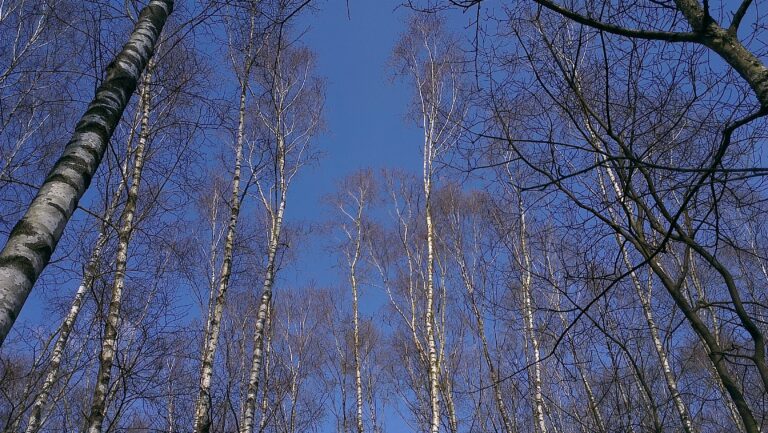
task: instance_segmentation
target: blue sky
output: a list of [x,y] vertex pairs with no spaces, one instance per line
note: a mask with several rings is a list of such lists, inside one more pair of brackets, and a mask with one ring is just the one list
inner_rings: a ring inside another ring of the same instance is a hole
[[[297,30],[307,28],[308,32],[302,39],[317,53],[317,72],[327,80],[325,111],[327,133],[320,137],[317,144],[323,156],[316,166],[305,168],[291,187],[286,213],[287,221],[319,223],[328,218],[328,209],[322,203],[322,197],[334,191],[339,180],[357,170],[368,167],[375,169],[396,167],[418,172],[421,166],[421,131],[405,118],[411,94],[406,82],[391,80],[392,74],[387,64],[393,46],[403,30],[409,11],[403,8],[395,9],[399,2],[389,1],[355,0],[349,2],[350,19],[344,1],[335,0],[321,3],[322,10],[304,16]],[[285,282],[301,284],[311,280],[322,286],[338,282],[339,272],[333,268],[337,259],[322,251],[323,246],[315,239],[308,241],[313,244],[301,247],[308,251],[282,276]]]

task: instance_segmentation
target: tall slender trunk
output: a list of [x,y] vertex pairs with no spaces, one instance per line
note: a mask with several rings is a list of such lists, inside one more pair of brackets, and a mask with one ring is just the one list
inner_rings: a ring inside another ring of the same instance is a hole
[[174,367],[175,361],[176,360],[169,362],[168,368],[169,366],[168,388],[167,393],[168,391],[167,414],[167,433],[175,433],[175,404],[173,382],[171,378],[172,371]]
[[244,82],[241,87],[239,109],[238,127],[235,150],[234,172],[231,185],[230,214],[225,241],[221,269],[215,298],[209,308],[209,312],[201,362],[200,380],[194,414],[193,431],[197,433],[208,432],[211,424],[210,407],[210,390],[213,373],[213,367],[229,281],[231,273],[234,243],[241,202],[240,197],[240,183],[244,138],[244,131],[246,100],[246,86]]
[[[621,251],[623,261],[630,274],[630,278],[640,301],[645,319],[648,325],[655,350],[662,368],[666,384],[685,433],[694,433],[692,422],[686,406],[679,391],[676,378],[671,368],[666,351],[661,340],[658,327],[653,316],[650,295],[645,294],[639,278],[634,270],[627,250],[620,235],[616,232],[615,239]],[[622,197],[622,189],[608,168],[612,188],[617,197]],[[607,198],[608,196],[603,176],[599,175],[598,182],[603,195]],[[617,222],[618,218],[614,210],[609,207],[609,213],[612,220]],[[651,288],[650,278],[648,284]]]
[[43,420],[43,410],[47,403],[52,389],[59,378],[59,370],[65,349],[77,318],[82,308],[85,295],[92,286],[98,270],[98,265],[102,255],[102,251],[108,239],[108,233],[112,219],[126,185],[126,175],[131,154],[130,149],[132,138],[128,140],[129,151],[121,170],[120,181],[104,214],[100,227],[98,236],[91,254],[86,264],[81,282],[75,294],[68,313],[65,317],[59,330],[57,339],[52,352],[46,376],[42,386],[33,404],[25,433],[36,433],[40,430]]
[[128,257],[128,248],[134,228],[134,219],[145,158],[146,147],[149,135],[149,121],[151,105],[151,93],[150,89],[151,69],[145,74],[141,96],[141,107],[142,113],[140,134],[134,157],[134,165],[126,201],[120,220],[121,224],[118,234],[118,247],[116,255],[116,267],[102,345],[99,357],[99,368],[92,400],[90,414],[87,420],[87,433],[101,433],[102,426],[106,411],[106,402],[110,386],[112,365],[117,347],[117,335]]
[[531,344],[531,351],[533,359],[532,364],[533,371],[532,380],[532,389],[534,405],[534,417],[539,433],[547,433],[547,430],[544,417],[545,413],[542,388],[541,358],[539,346],[539,341],[535,331],[535,325],[534,314],[532,306],[532,262],[527,240],[527,231],[525,213],[522,201],[522,197],[518,196],[518,207],[520,214],[520,249],[522,270],[523,274],[522,281],[523,307],[525,330],[527,337]]
[[373,433],[378,433],[379,429],[377,423],[377,411],[376,404],[374,396],[373,388],[373,376],[369,370],[367,377],[367,397],[369,408],[370,417],[371,423],[371,428]]
[[575,347],[572,338],[569,338],[569,342],[571,349],[579,374],[586,393],[589,406],[589,410],[593,417],[596,425],[598,433],[607,433],[608,431],[598,405],[591,385],[587,377],[582,364],[578,360]]
[[358,207],[355,222],[356,230],[355,249],[350,264],[350,284],[352,293],[353,321],[353,351],[355,374],[356,400],[356,419],[357,433],[364,433],[363,414],[363,392],[361,371],[360,348],[359,322],[358,303],[358,292],[356,268],[358,262],[361,254],[362,234],[362,214],[364,207],[364,197],[361,197]]
[[[604,421],[593,390],[584,368],[583,362],[580,362],[577,350],[572,335],[568,334],[565,338],[570,348],[574,363],[578,371],[583,386],[587,396],[588,408],[589,412],[594,419],[597,433],[608,433],[608,429]],[[545,260],[549,279],[553,285],[553,293],[556,298],[556,306],[560,311],[558,314],[561,324],[564,330],[568,326],[565,313],[561,306],[561,301],[560,294],[562,290],[558,283],[552,264],[548,246],[545,253]]]
[[11,232],[5,246],[0,254],[0,346],[5,339],[22,308],[35,282],[49,261],[64,230],[80,199],[88,187],[105,152],[107,145],[122,114],[136,88],[139,78],[149,61],[166,20],[173,7],[173,0],[153,0],[142,11],[128,42],[107,68],[106,78],[100,86],[86,112],[76,126],[75,131],[64,152],[51,171],[24,215]]
[[265,347],[263,356],[264,358],[264,384],[261,401],[259,427],[258,432],[261,433],[265,430],[268,419],[268,398],[269,380],[271,372],[270,365],[272,346],[273,325],[272,316],[272,308],[271,303],[268,307],[266,315],[265,334]]
[[256,398],[258,393],[259,381],[261,370],[265,325],[268,307],[271,301],[273,285],[276,273],[276,262],[283,219],[287,196],[287,180],[285,171],[286,153],[284,138],[279,136],[277,140],[278,145],[276,157],[277,173],[277,180],[280,192],[277,208],[270,211],[271,221],[266,272],[262,288],[262,292],[254,334],[253,356],[246,398],[245,410],[241,433],[252,433],[253,429]]
[[429,370],[431,419],[430,426],[431,433],[438,433],[440,425],[440,403],[439,394],[440,390],[439,369],[434,324],[435,324],[434,313],[434,226],[432,218],[431,193],[432,171],[432,151],[431,144],[428,139],[425,144],[424,175],[425,213],[427,236],[427,259],[426,282],[426,307],[425,315]]
[[[690,269],[689,271],[691,282],[695,289],[700,303],[707,305],[706,309],[709,313],[712,323],[712,328],[713,339],[718,345],[721,344],[720,331],[720,325],[716,310],[707,299],[705,290],[698,275],[697,267],[693,258],[693,251],[689,252]],[[724,397],[729,393],[724,388],[722,381],[719,378],[716,370],[710,363],[708,366],[719,392],[723,395],[723,402],[728,409],[729,415],[735,424],[744,430],[743,422],[737,409],[732,400]]]
[[441,366],[440,370],[441,376],[441,390],[444,398],[449,427],[451,433],[458,433],[458,417],[453,396],[453,392],[452,383],[449,376],[445,370]]
[[[717,332],[710,329],[699,315],[698,310],[690,305],[688,301],[680,291],[680,287],[684,281],[675,281],[664,268],[656,254],[649,249],[649,244],[643,233],[642,223],[630,215],[628,222],[631,229],[638,234],[638,238],[626,238],[647,261],[652,271],[659,279],[675,303],[684,315],[694,331],[707,349],[708,358],[721,386],[729,396],[733,405],[729,404],[729,409],[734,406],[741,420],[741,424],[748,433],[760,433],[760,428],[738,382],[732,377],[725,363],[724,353],[716,336]],[[611,166],[607,164],[606,172],[619,200],[628,205],[633,201],[640,208],[641,204],[636,198],[628,197],[623,188],[619,187],[620,182]],[[591,144],[599,154],[604,155],[604,150],[591,124],[588,120],[585,125],[591,137]],[[649,221],[654,219],[653,215],[647,215]],[[723,274],[726,284],[728,279]],[[604,156],[601,162],[606,163]]]
[[456,252],[460,273],[465,286],[467,290],[471,309],[475,319],[475,323],[478,329],[478,335],[481,345],[483,357],[489,369],[489,376],[493,390],[494,401],[502,421],[504,433],[511,433],[515,432],[512,422],[506,407],[502,393],[499,373],[492,359],[485,331],[485,321],[476,300],[475,293],[475,288],[464,258],[460,244]]
[[[694,433],[694,429],[692,423],[687,407],[683,401],[677,385],[677,380],[672,370],[660,336],[658,327],[653,316],[651,305],[650,294],[646,295],[643,291],[639,280],[633,271],[631,277],[641,303],[644,315],[650,331],[655,350],[659,359],[662,369],[667,387],[679,417],[685,433]],[[625,263],[628,269],[632,269],[626,249],[622,247]],[[650,290],[651,284],[650,279],[648,285]]]

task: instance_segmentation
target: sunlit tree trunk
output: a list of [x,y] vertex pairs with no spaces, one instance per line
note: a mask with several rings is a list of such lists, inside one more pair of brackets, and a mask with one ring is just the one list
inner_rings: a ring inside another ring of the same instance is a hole
[[279,264],[277,256],[281,253],[282,229],[289,185],[311,153],[310,144],[319,125],[322,108],[322,86],[312,75],[314,65],[312,52],[305,48],[286,46],[281,38],[277,38],[276,44],[268,43],[270,54],[261,71],[263,94],[257,114],[264,129],[265,152],[270,155],[269,161],[273,177],[269,186],[261,180],[255,183],[269,224],[265,274],[263,278],[259,305],[253,339],[253,350],[241,433],[252,433],[255,409],[262,367],[265,326]]
[[[423,168],[423,179],[425,199],[425,214],[427,237],[427,263],[425,287],[425,319],[428,359],[431,418],[430,431],[434,433],[438,433],[440,425],[440,402],[439,398],[440,386],[439,376],[440,376],[435,336],[434,299],[434,255],[435,231],[432,216],[431,194],[432,190],[432,163],[433,151],[432,134],[427,132],[425,136]],[[431,129],[432,125],[426,126]]]
[[352,314],[353,336],[352,346],[353,355],[355,382],[356,412],[356,433],[363,433],[364,429],[363,406],[364,398],[363,394],[361,357],[360,352],[359,304],[358,287],[358,265],[361,258],[363,239],[363,214],[366,207],[370,192],[370,176],[365,174],[360,174],[351,181],[350,189],[346,192],[345,197],[350,197],[352,208],[347,211],[344,200],[338,203],[339,210],[346,218],[351,226],[341,225],[347,239],[351,244],[345,252],[349,267],[349,280],[352,298]]
[[518,206],[520,222],[520,254],[522,270],[522,280],[523,310],[526,336],[531,345],[532,365],[533,372],[531,376],[534,418],[539,433],[548,433],[545,421],[545,412],[542,388],[542,376],[541,359],[538,336],[536,335],[534,315],[532,304],[532,282],[533,266],[528,245],[528,236],[526,222],[526,215],[520,195],[518,201]]
[[[130,147],[134,130],[128,140],[128,150],[126,158],[121,170],[119,183],[101,221],[99,233],[90,257],[84,268],[84,275],[72,301],[69,311],[58,331],[58,336],[51,355],[45,379],[33,404],[25,433],[37,433],[40,429],[44,420],[43,411],[47,403],[51,391],[59,378],[59,370],[67,344],[77,318],[81,310],[86,293],[91,289],[96,276],[103,249],[108,239],[108,232],[110,228],[113,216],[118,205],[126,184],[128,165],[131,153]],[[147,92],[146,85],[141,92]]]
[[109,140],[131,96],[135,90],[140,76],[149,61],[167,17],[173,6],[173,0],[153,0],[142,11],[135,28],[126,45],[107,69],[106,78],[100,86],[86,112],[76,126],[75,131],[62,156],[51,171],[24,215],[11,232],[7,242],[0,255],[0,345],[4,341],[21,310],[35,282],[49,261],[68,221],[89,184],[105,152]]
[[[618,246],[621,251],[623,261],[629,273],[632,284],[640,301],[644,316],[650,332],[652,341],[663,372],[666,384],[685,433],[694,433],[692,422],[687,408],[678,389],[677,380],[671,368],[668,357],[660,336],[658,327],[654,318],[651,306],[650,290],[653,285],[649,275],[647,295],[643,289],[641,282],[631,262],[629,254],[620,235],[616,233],[615,238]],[[607,167],[608,176],[614,193],[618,197],[623,197],[622,189],[611,169]],[[604,177],[600,173],[598,180],[602,194],[608,198]],[[593,141],[597,144],[597,138],[589,123],[586,127]],[[612,208],[608,208],[609,213],[614,222],[618,223],[618,217]]]
[[237,133],[235,147],[234,171],[231,183],[230,212],[225,241],[221,268],[215,297],[211,295],[212,302],[209,306],[208,319],[206,325],[201,362],[200,383],[195,408],[193,429],[195,433],[209,432],[211,422],[210,391],[213,374],[214,361],[221,327],[221,322],[226,300],[226,295],[232,270],[233,250],[241,204],[240,189],[240,182],[245,129],[246,100],[250,70],[254,60],[251,52],[253,35],[255,31],[255,21],[251,20],[249,43],[247,48],[243,75],[240,79],[240,88]]
[[264,354],[264,380],[260,410],[260,416],[258,432],[264,432],[268,419],[268,404],[270,377],[271,371],[272,337],[274,332],[273,330],[272,309],[273,311],[272,303],[268,307],[266,315],[265,345]]
[[114,357],[117,349],[117,335],[120,318],[120,313],[128,259],[128,248],[134,228],[134,220],[144,165],[146,148],[150,130],[149,122],[151,103],[151,92],[150,87],[151,79],[150,70],[145,76],[140,106],[142,111],[140,135],[135,152],[133,169],[125,205],[121,215],[114,278],[101,349],[99,356],[99,367],[92,399],[90,413],[87,420],[87,433],[101,433],[103,421],[106,414],[106,403],[109,392]]
[[357,433],[363,433],[364,429],[363,418],[363,392],[361,372],[360,347],[359,319],[358,306],[358,291],[356,273],[355,269],[360,256],[360,251],[362,232],[361,228],[360,215],[358,215],[358,219],[356,223],[357,229],[357,239],[355,249],[354,257],[351,264],[350,275],[350,283],[352,291],[353,311],[353,352],[355,372],[356,400],[357,411],[356,417]]
[[279,242],[287,196],[287,180],[285,176],[285,145],[282,137],[278,137],[278,145],[276,159],[280,188],[279,202],[276,209],[269,207],[265,200],[265,205],[270,209],[271,225],[269,237],[266,274],[263,283],[254,336],[253,355],[246,398],[245,410],[241,433],[253,433],[254,416],[263,356],[262,355],[265,326],[268,310],[272,296],[272,292],[276,271]]

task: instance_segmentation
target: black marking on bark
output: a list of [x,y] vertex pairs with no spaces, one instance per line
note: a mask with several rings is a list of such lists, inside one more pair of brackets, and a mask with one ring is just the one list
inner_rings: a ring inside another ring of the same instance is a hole
[[92,157],[94,161],[100,161],[102,156],[102,153],[97,149],[93,148],[89,146],[80,146],[79,148],[87,153]]
[[52,201],[49,201],[47,204],[57,210],[62,216],[67,217],[69,214],[68,210],[63,207]]
[[9,235],[9,239],[18,236],[32,236],[38,233],[34,226],[25,219],[21,219],[14,227],[11,231]]
[[[48,263],[52,254],[55,245],[52,245],[53,242],[47,242],[43,240],[34,240],[24,244],[27,248],[35,253],[35,255],[41,259],[43,263]],[[52,236],[47,236],[50,238]]]
[[[21,272],[27,280],[32,281],[36,279],[37,274],[31,261],[25,257],[17,255],[13,255],[5,257],[0,257],[0,268],[13,268]],[[9,314],[12,315],[12,320],[15,320],[15,313],[9,310]]]
[[47,177],[45,181],[46,183],[53,182],[59,182],[64,183],[68,185],[77,191],[79,191],[80,187],[79,183],[78,183],[67,176],[61,173],[53,173]]

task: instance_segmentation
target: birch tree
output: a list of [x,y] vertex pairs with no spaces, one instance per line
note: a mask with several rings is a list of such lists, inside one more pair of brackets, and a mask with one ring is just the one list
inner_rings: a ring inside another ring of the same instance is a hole
[[104,154],[109,140],[153,52],[160,33],[174,3],[169,0],[154,0],[144,9],[128,42],[108,68],[106,78],[97,91],[94,99],[78,125],[62,156],[51,171],[24,215],[11,233],[0,255],[0,344],[4,341],[35,282],[50,259],[69,219],[89,184]]
[[147,148],[150,131],[151,84],[151,64],[149,70],[145,75],[140,103],[141,109],[141,126],[138,141],[134,155],[126,202],[120,216],[120,227],[118,231],[118,247],[116,255],[116,266],[101,350],[99,356],[99,368],[92,400],[90,414],[87,421],[87,432],[92,433],[100,433],[106,410],[106,402],[111,380],[113,362],[117,348],[117,335],[128,260],[128,249],[135,225],[134,221]]
[[366,213],[369,209],[376,194],[371,171],[362,171],[346,178],[343,182],[337,197],[333,197],[333,204],[336,212],[340,214],[344,219],[338,226],[344,237],[341,248],[345,257],[348,270],[349,287],[351,292],[352,320],[352,353],[354,373],[355,403],[355,425],[357,433],[364,433],[364,404],[365,396],[363,390],[363,363],[361,351],[361,333],[359,313],[359,288],[361,279],[361,270],[367,255],[365,250],[368,221]]
[[231,184],[231,196],[229,200],[230,213],[225,237],[221,268],[218,274],[215,293],[212,285],[204,336],[201,360],[200,385],[195,409],[193,430],[197,433],[209,431],[211,422],[210,407],[211,398],[210,391],[213,374],[213,367],[227,291],[232,270],[233,250],[242,200],[240,187],[244,142],[245,144],[246,105],[252,68],[257,58],[257,54],[261,47],[257,40],[257,10],[250,8],[248,12],[249,29],[245,38],[244,54],[242,59],[232,58],[239,83],[239,96],[237,129],[234,147],[235,156]]
[[253,432],[255,410],[262,364],[266,313],[272,298],[273,288],[282,253],[281,236],[289,186],[301,168],[315,156],[311,146],[322,125],[323,82],[314,76],[314,56],[308,48],[300,46],[290,46],[285,39],[278,36],[269,41],[258,74],[259,84],[263,90],[258,100],[258,115],[263,133],[264,153],[269,156],[271,176],[256,182],[257,195],[266,214],[268,238],[265,269],[253,339],[253,353],[241,433]]
[[440,427],[440,372],[435,330],[435,229],[433,225],[432,194],[438,158],[455,140],[463,111],[460,98],[460,59],[457,55],[452,41],[443,33],[442,22],[434,16],[416,15],[411,21],[409,29],[395,47],[393,60],[399,72],[411,81],[415,90],[415,103],[420,125],[424,133],[422,171],[424,202],[424,214],[426,225],[426,239],[425,310],[424,315],[430,387],[430,407],[431,413],[430,432],[437,433]]

